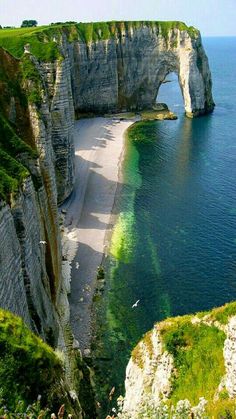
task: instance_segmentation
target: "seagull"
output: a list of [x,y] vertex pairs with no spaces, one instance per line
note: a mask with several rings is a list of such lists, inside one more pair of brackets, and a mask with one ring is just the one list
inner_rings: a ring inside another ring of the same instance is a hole
[[137,307],[139,302],[141,301],[139,300],[138,300],[132,305],[132,309],[133,308]]
[[46,241],[42,240],[38,242],[40,243],[38,244],[42,244],[46,245],[47,244]]
[[75,265],[76,269],[79,269],[80,264],[77,262],[76,263],[76,267]]

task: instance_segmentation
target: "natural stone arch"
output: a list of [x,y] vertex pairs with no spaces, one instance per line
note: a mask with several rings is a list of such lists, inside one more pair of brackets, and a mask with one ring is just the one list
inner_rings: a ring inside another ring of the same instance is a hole
[[146,23],[138,27],[125,30],[121,36],[115,36],[110,39],[90,43],[88,47],[84,42],[74,43],[73,55],[70,51],[75,110],[79,112],[91,111],[97,113],[137,110],[152,107],[155,102],[157,91],[166,74],[173,71],[177,73],[181,90],[183,95],[186,116],[195,116],[213,111],[214,105],[212,94],[211,76],[207,58],[201,42],[200,32],[196,31],[192,33],[188,30],[173,28],[166,33],[162,33],[157,27]]

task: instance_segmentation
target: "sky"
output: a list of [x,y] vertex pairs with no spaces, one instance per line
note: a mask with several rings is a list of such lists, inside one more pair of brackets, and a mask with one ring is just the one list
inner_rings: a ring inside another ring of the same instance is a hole
[[203,36],[236,36],[236,0],[128,0],[0,0],[0,25],[5,26],[20,26],[23,19],[35,19],[41,25],[59,21],[77,21],[79,22],[117,20],[180,20],[199,29]]

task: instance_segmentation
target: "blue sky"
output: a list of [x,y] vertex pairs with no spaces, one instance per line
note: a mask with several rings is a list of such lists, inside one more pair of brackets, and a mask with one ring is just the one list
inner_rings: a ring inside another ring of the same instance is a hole
[[201,30],[203,36],[236,36],[236,0],[127,0],[0,0],[0,23],[3,27],[7,25],[20,26],[22,19],[35,19],[41,24],[46,24],[57,21],[65,21],[69,20],[80,21],[121,20],[180,20],[190,25],[195,26]]

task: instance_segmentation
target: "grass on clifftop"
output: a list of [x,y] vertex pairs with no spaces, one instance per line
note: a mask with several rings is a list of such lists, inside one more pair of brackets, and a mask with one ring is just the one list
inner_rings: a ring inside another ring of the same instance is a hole
[[[179,400],[187,398],[193,404],[198,404],[199,397],[203,397],[212,402],[221,380],[225,373],[223,350],[224,343],[226,336],[224,332],[216,327],[218,322],[225,326],[228,322],[230,317],[236,315],[236,302],[233,302],[207,312],[196,313],[200,323],[192,323],[193,316],[190,315],[168,319],[160,324],[160,329],[165,348],[174,358],[174,362],[177,372],[173,379],[173,390],[171,396],[171,400],[175,403]],[[207,325],[201,321],[208,321]]]
[[[221,418],[233,418],[236,406],[235,399],[231,400],[226,390],[223,390],[218,394],[218,387],[225,373],[225,368],[223,352],[224,342],[226,338],[226,333],[217,327],[217,324],[226,325],[231,317],[236,315],[236,302],[233,302],[206,312],[201,312],[194,315],[186,315],[168,319],[156,325],[160,332],[164,348],[173,356],[174,362],[174,370],[172,374],[172,389],[167,406],[176,405],[179,400],[188,399],[193,407],[197,405],[200,397],[204,397],[208,401],[206,410],[210,417]],[[132,359],[140,368],[144,368],[144,359],[142,345],[139,343],[134,349],[132,353]],[[152,335],[152,331],[144,335],[142,341],[151,358],[153,351]],[[191,321],[195,316],[195,321]]]
[[110,22],[72,23],[62,23],[32,28],[0,29],[0,46],[4,48],[17,58],[21,58],[23,54],[25,45],[30,43],[30,51],[39,59],[43,61],[53,61],[61,58],[61,54],[59,46],[61,41],[62,33],[66,34],[69,42],[80,40],[89,43],[93,41],[104,40],[112,38],[117,36],[121,37],[124,32],[130,32],[131,28],[136,29],[145,26],[151,27],[155,31],[159,31],[166,39],[169,31],[175,28],[183,31],[187,31],[191,37],[199,36],[199,31],[192,27],[188,27],[185,23],[177,21],[112,21]]
[[21,58],[23,54],[25,45],[30,43],[30,49],[32,54],[43,61],[52,61],[60,57],[57,44],[53,40],[52,36],[56,31],[52,29],[54,27],[41,26],[43,27],[30,28],[4,29],[0,30],[0,46],[2,47],[12,54],[15,58]]
[[26,406],[38,399],[38,395],[42,395],[42,405],[48,405],[54,408],[54,392],[58,385],[63,375],[62,365],[61,362],[52,349],[39,338],[32,333],[20,318],[15,316],[11,313],[0,309],[0,398],[4,400],[8,408],[13,411],[17,408],[17,404],[20,400],[24,402]]
[[189,319],[184,319],[177,318],[172,325],[161,331],[165,347],[168,352],[174,356],[174,364],[177,371],[173,381],[173,390],[171,396],[171,400],[175,403],[180,400],[187,399],[194,405],[198,404],[199,398],[204,397],[208,400],[212,400],[216,391],[225,372],[223,353],[223,347],[226,336],[222,331],[213,326],[211,327],[203,324],[193,325]]

